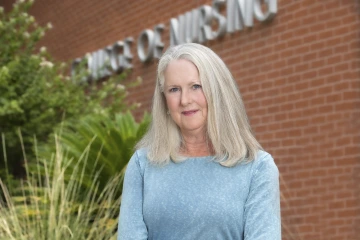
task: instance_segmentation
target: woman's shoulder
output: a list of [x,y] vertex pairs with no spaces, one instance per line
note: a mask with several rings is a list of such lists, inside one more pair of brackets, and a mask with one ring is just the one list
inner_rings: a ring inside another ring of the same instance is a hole
[[134,156],[135,154],[137,158],[142,161],[147,160],[147,149],[145,148],[141,148],[136,150],[135,149]]
[[278,173],[278,169],[274,160],[273,156],[269,153],[263,150],[259,150],[254,160],[253,159],[253,164],[252,168],[255,174],[259,172],[272,172],[276,174]]
[[147,149],[145,148],[141,148],[136,150],[135,151],[133,155],[130,160],[130,163],[134,162],[140,169],[143,172],[146,167],[148,164],[149,163],[147,155]]
[[263,150],[258,150],[258,151],[254,160],[259,162],[264,161],[274,161],[274,160],[271,154]]

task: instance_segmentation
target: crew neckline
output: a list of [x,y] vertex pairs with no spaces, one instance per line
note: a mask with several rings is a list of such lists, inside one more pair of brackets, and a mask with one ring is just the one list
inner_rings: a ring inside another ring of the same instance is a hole
[[192,159],[196,159],[194,160],[199,159],[213,158],[216,156],[210,155],[206,156],[183,156],[187,159],[185,160]]

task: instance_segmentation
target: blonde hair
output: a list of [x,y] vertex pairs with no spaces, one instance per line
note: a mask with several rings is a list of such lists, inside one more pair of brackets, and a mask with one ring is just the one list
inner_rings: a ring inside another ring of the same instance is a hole
[[150,162],[156,164],[167,164],[170,160],[178,162],[186,158],[180,154],[180,149],[182,145],[182,140],[181,133],[179,128],[167,113],[167,107],[165,97],[163,92],[164,78],[164,72],[171,61],[180,59],[184,59],[190,61],[197,67],[204,94],[208,104],[207,125],[207,139],[211,143],[215,160],[220,162],[221,165],[229,167],[233,166],[242,161],[251,161],[255,159],[257,153],[261,146],[252,134],[242,99],[236,83],[224,62],[210,49],[202,45],[193,43],[186,43],[168,49],[159,60],[157,72],[157,79],[153,98],[152,115],[152,121],[146,134],[137,145],[137,149],[143,148],[147,148],[147,156]]

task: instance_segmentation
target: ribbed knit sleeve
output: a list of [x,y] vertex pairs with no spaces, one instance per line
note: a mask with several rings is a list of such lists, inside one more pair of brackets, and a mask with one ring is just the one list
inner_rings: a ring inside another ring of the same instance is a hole
[[250,189],[249,194],[245,203],[244,220],[244,240],[281,240],[280,194],[279,189],[279,173],[273,159],[270,154],[266,154],[253,166],[252,177],[250,183]]
[[125,175],[123,189],[120,211],[120,216],[118,228],[118,240],[144,240],[148,239],[148,235],[146,226],[144,222],[143,215],[143,191],[144,183],[143,178],[137,153],[135,153],[132,157],[128,164]]

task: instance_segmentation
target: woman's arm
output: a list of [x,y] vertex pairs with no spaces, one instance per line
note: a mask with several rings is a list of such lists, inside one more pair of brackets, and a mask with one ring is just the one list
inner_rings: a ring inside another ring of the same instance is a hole
[[148,239],[147,229],[143,219],[143,176],[140,168],[139,161],[136,151],[128,163],[125,175],[122,196],[119,221],[118,228],[118,240],[144,240]]
[[245,210],[244,215],[245,223],[244,240],[281,240],[281,227],[280,204],[279,177],[278,169],[274,162],[274,161],[270,154],[267,154],[260,159],[254,171],[252,176],[249,195],[245,205]]

